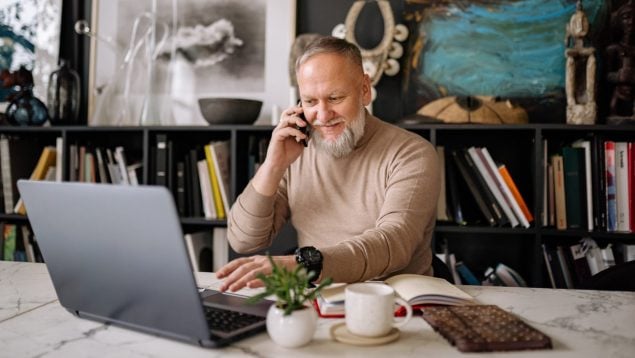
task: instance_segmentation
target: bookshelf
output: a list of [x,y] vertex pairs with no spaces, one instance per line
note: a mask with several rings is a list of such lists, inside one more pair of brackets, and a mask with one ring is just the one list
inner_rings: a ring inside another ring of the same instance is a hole
[[[438,222],[435,231],[434,243],[437,253],[443,243],[474,271],[480,275],[489,267],[501,262],[517,270],[532,287],[550,287],[543,258],[542,245],[574,244],[584,237],[593,237],[601,247],[611,243],[624,243],[635,244],[635,234],[579,229],[557,230],[542,223],[544,175],[543,160],[543,138],[549,141],[549,151],[553,151],[577,139],[598,136],[611,140],[635,142],[635,127],[596,125],[575,126],[555,124],[497,125],[445,124],[423,124],[419,125],[401,125],[404,129],[414,132],[438,146],[451,147],[485,146],[496,161],[506,165],[535,219],[529,228],[503,226],[471,225],[461,226],[446,222]],[[190,149],[216,140],[229,141],[230,155],[230,180],[228,192],[231,203],[248,183],[250,172],[248,165],[250,155],[258,155],[258,142],[267,141],[273,126],[219,125],[206,127],[89,127],[81,126],[29,128],[17,127],[0,127],[0,134],[26,142],[40,150],[47,145],[54,145],[58,136],[64,139],[65,158],[63,168],[64,180],[68,180],[68,147],[75,143],[93,147],[124,147],[129,162],[142,163],[139,180],[142,184],[153,184],[155,167],[153,150],[157,143],[157,135],[165,135],[172,143],[172,153],[175,158],[183,156]],[[200,231],[226,226],[226,220],[211,220],[198,217],[184,216],[181,221],[185,233]],[[0,214],[0,222],[27,224],[28,218],[14,214]],[[11,157],[23,159],[18,152]],[[463,187],[460,195],[469,195]],[[229,257],[235,257],[236,253],[230,252]]]

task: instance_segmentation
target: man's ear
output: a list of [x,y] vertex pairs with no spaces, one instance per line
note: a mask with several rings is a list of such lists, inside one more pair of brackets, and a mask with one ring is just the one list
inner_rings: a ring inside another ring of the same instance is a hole
[[364,73],[364,77],[362,83],[362,96],[363,106],[367,106],[371,103],[372,99],[371,85],[370,78],[367,74]]

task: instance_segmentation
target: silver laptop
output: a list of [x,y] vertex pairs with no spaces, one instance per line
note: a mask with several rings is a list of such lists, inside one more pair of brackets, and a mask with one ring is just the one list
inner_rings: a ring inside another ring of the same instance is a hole
[[271,303],[247,304],[243,298],[214,291],[198,291],[172,195],[165,187],[112,185],[19,180],[18,187],[27,210],[28,216],[61,305],[77,316],[184,341],[207,347],[218,347],[264,330],[266,314]]

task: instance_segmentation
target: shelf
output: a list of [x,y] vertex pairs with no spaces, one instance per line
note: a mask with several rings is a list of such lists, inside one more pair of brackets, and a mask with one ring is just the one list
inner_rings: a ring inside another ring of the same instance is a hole
[[518,235],[533,235],[536,233],[536,229],[530,227],[529,229],[521,228],[499,227],[477,226],[472,226],[468,225],[464,226],[452,225],[437,224],[435,228],[435,233],[447,233],[480,234],[502,234],[507,235],[511,234]]
[[[437,222],[434,240],[447,241],[451,251],[458,253],[459,257],[479,272],[500,261],[518,270],[533,287],[545,287],[547,281],[541,244],[557,245],[571,243],[583,237],[593,237],[604,245],[615,242],[627,243],[635,242],[635,234],[614,232],[590,232],[586,230],[557,230],[552,227],[537,227],[542,208],[543,171],[542,162],[543,139],[548,141],[550,150],[556,150],[558,146],[580,138],[596,136],[613,140],[635,141],[635,126],[545,124],[537,123],[516,125],[426,123],[422,124],[403,124],[399,126],[429,140],[433,145],[454,148],[474,146],[487,148],[496,161],[506,165],[536,220],[530,228],[491,227],[484,225],[473,225],[461,226],[448,222]],[[259,141],[269,139],[274,125],[216,125],[212,126],[127,126],[90,127],[84,126],[28,127],[0,126],[0,133],[18,140],[28,141],[38,148],[55,143],[57,137],[63,137],[66,149],[75,144],[90,147],[99,146],[109,148],[123,145],[131,162],[143,163],[142,182],[151,185],[154,181],[153,171],[155,164],[153,154],[157,144],[157,135],[164,133],[172,144],[172,157],[182,160],[191,149],[214,140],[228,140],[230,144],[230,176],[229,191],[230,201],[234,200],[248,183],[250,175],[250,160],[256,147],[250,149],[250,143],[257,145]],[[227,220],[211,220],[200,217],[182,217],[180,221],[183,232],[212,231],[218,227],[227,227]],[[18,224],[28,224],[27,217],[14,214],[0,214],[0,221]],[[477,208],[468,204],[465,208],[466,218],[474,219]],[[280,239],[295,238],[296,232],[280,233]],[[470,195],[467,187],[459,187],[458,196]],[[65,180],[69,174],[66,161],[64,166]]]

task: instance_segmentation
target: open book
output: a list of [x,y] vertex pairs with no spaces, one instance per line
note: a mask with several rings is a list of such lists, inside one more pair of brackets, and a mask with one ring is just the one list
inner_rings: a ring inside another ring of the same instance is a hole
[[[413,306],[422,305],[461,305],[474,304],[473,298],[468,294],[446,280],[434,277],[415,274],[400,274],[387,279],[383,282],[394,288],[397,294]],[[346,284],[334,284],[323,289],[315,300],[315,305],[318,312],[322,317],[342,317],[344,314],[344,304]]]

